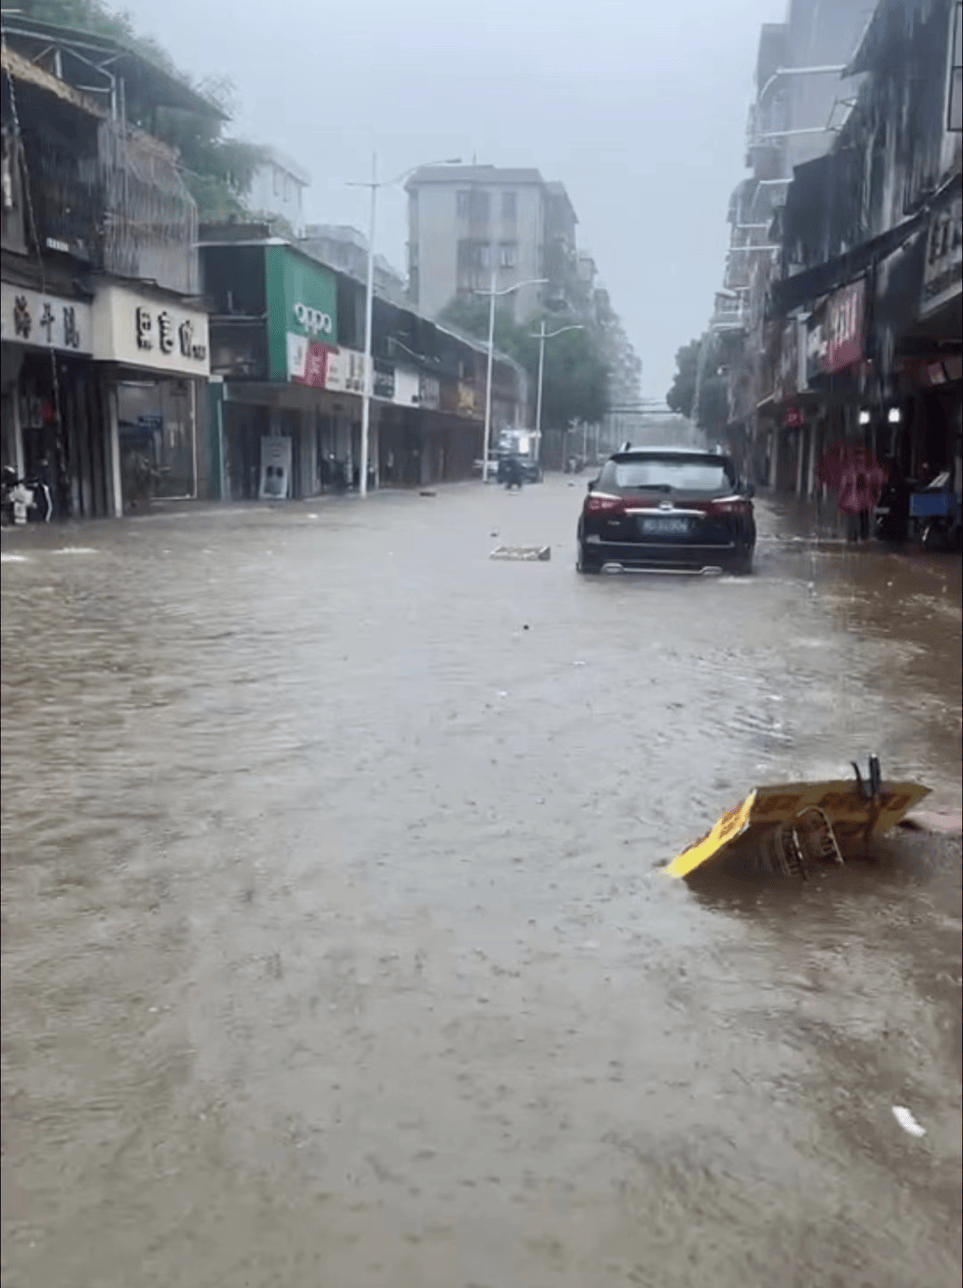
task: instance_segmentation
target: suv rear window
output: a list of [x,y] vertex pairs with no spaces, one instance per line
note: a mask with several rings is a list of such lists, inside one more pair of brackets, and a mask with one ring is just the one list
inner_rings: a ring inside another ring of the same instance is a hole
[[653,455],[610,461],[606,464],[601,483],[622,490],[648,490],[670,492],[700,492],[717,494],[730,490],[735,484],[735,476],[730,463],[724,458],[700,456],[685,457]]

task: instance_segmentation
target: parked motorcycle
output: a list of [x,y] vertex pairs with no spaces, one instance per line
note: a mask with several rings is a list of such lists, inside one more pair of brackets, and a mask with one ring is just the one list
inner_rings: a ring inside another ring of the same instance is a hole
[[4,522],[18,526],[30,521],[49,522],[53,512],[53,502],[50,487],[39,478],[21,479],[13,468],[8,466],[3,469],[0,487],[0,516]]

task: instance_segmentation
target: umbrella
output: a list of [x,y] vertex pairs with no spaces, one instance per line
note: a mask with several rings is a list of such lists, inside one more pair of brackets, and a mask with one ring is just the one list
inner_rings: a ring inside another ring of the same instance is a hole
[[816,471],[819,482],[835,495],[840,512],[847,515],[855,515],[874,508],[881,489],[888,477],[887,471],[864,446],[848,441],[837,441],[827,445]]

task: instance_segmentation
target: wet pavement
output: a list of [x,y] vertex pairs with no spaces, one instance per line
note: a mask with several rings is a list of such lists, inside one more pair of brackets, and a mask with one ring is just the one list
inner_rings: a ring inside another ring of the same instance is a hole
[[[578,578],[571,542],[583,487],[558,478],[518,495],[478,484],[347,501],[180,511],[120,522],[2,534],[3,1274],[4,1288],[266,1288],[271,1285],[347,1288],[736,1288],[952,1288],[960,1279],[960,841],[902,832],[865,857],[805,885],[670,883],[659,867],[758,782],[837,775],[876,750],[886,776],[919,778],[934,789],[928,808],[960,810],[960,560],[802,541],[785,509],[761,502],[757,573],[751,578]],[[553,545],[551,563],[491,562],[495,545]],[[927,1133],[914,1138],[893,1117],[905,1105]]]

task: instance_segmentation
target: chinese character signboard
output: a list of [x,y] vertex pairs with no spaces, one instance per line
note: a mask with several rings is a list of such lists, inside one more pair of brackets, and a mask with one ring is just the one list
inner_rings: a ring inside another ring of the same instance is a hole
[[394,403],[403,406],[420,406],[420,380],[417,372],[401,367],[396,367],[395,374]]
[[807,331],[805,365],[807,384],[826,371],[826,358],[827,310],[825,302],[813,312],[807,323]]
[[144,368],[163,374],[207,378],[210,370],[207,313],[175,301],[145,295],[133,289],[106,284],[97,290],[93,310],[94,337],[93,354],[97,360]]
[[274,381],[293,382],[320,388],[326,386],[330,350],[337,347],[336,281],[330,270],[286,246],[268,246],[265,250],[265,264],[270,378]]
[[825,359],[825,371],[830,373],[842,371],[860,362],[863,356],[864,344],[865,279],[860,279],[842,288],[830,297],[827,308],[827,324]]
[[476,410],[474,386],[463,381],[459,381],[457,388],[457,411],[459,415],[473,416]]
[[291,382],[319,389],[326,387],[328,357],[333,352],[321,344],[312,342],[301,336],[289,332],[287,336],[287,361],[286,365],[288,378]]
[[373,397],[390,401],[394,399],[395,391],[395,369],[393,365],[375,360],[373,379]]
[[0,300],[0,335],[3,341],[56,349],[89,357],[93,347],[93,326],[91,305],[78,301],[45,294],[3,282]]
[[430,375],[419,375],[419,405],[424,408],[437,411],[441,405],[441,393],[440,382],[438,378]]
[[783,327],[774,391],[777,401],[786,401],[798,392],[798,329],[796,319],[792,319]]
[[954,200],[931,216],[925,252],[920,312],[924,316],[931,314],[955,299],[959,310],[961,291],[963,287],[963,198],[956,196]]
[[345,348],[328,351],[327,358],[325,388],[333,392],[359,394],[363,393],[364,367],[364,355],[360,352]]

